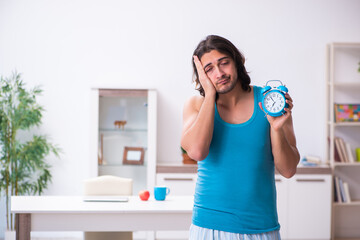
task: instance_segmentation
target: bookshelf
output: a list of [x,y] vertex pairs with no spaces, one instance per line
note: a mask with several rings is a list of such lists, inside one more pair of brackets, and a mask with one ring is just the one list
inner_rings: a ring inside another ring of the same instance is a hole
[[360,206],[360,200],[356,201],[354,201],[350,203],[333,203],[333,207],[347,207],[356,206]]
[[[333,240],[345,240],[360,239],[359,219],[360,211],[360,173],[360,164],[357,160],[355,149],[360,147],[360,121],[354,117],[351,121],[336,121],[336,117],[335,104],[360,104],[360,74],[358,71],[360,59],[360,43],[332,43],[327,46],[327,58],[326,105],[327,153],[327,158],[329,161],[334,175],[333,186],[332,223],[332,232],[331,236]],[[343,188],[339,196],[338,192],[340,188],[336,189],[336,185],[340,186],[338,179],[341,179],[341,183],[346,183],[349,195],[341,195],[344,191],[344,185],[340,184]],[[351,201],[346,200],[350,196]]]

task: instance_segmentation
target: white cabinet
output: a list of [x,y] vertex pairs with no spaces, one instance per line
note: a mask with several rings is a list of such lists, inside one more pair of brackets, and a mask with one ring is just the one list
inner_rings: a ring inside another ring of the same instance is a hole
[[288,239],[330,239],[331,227],[331,175],[295,175],[289,182],[289,187],[288,191],[289,195],[288,200]]
[[283,238],[288,235],[287,226],[288,219],[287,215],[288,211],[288,180],[284,177],[280,175],[276,174],[278,175],[275,175],[276,186],[277,196],[277,202],[278,220],[281,226],[280,230],[280,234],[282,238]]
[[279,221],[281,225],[281,235],[282,239],[297,240],[313,240],[317,239],[321,240],[330,239],[331,231],[331,183],[332,176],[329,174],[297,174],[290,179],[286,179],[280,176],[276,176],[277,182],[278,209],[279,217]]

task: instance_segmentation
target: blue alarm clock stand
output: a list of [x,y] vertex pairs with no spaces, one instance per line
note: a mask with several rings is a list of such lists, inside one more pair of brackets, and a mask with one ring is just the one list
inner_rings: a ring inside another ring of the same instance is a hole
[[[285,112],[286,111],[283,109],[288,107],[288,103],[287,105],[285,95],[288,91],[288,88],[284,86],[280,80],[268,80],[266,84],[261,90],[261,94],[263,95],[261,103],[262,103],[263,109],[266,114],[269,115],[273,117],[277,117],[283,115]],[[265,106],[264,101],[265,97],[269,94],[274,92],[278,92],[282,96],[285,103],[285,104],[284,108],[277,112],[270,112],[263,106]],[[274,82],[275,81],[280,82],[281,85],[277,86],[279,87],[274,87],[268,86],[269,81],[270,82]]]

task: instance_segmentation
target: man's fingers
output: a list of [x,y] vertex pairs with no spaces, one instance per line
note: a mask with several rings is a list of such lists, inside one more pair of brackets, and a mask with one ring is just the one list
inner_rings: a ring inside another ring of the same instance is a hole
[[290,110],[291,111],[293,107],[293,101],[289,94],[287,92],[285,96],[286,100],[286,104],[287,103],[289,107],[288,107]]
[[286,100],[287,105],[288,103],[288,108],[291,110],[293,108],[293,104],[292,101]]
[[194,55],[193,57],[194,61],[199,77],[199,78],[202,77],[200,78],[206,77],[206,74],[203,68],[202,64],[199,59],[198,56]]
[[285,96],[286,98],[286,99],[290,100],[292,102],[293,101],[289,94],[287,92]]
[[292,113],[291,109],[287,108],[284,108],[284,109],[286,113],[283,115],[285,115],[285,119],[286,118],[290,117]]

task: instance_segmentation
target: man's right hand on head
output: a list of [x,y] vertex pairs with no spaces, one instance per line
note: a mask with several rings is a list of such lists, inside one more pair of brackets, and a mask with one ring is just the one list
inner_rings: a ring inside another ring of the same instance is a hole
[[201,62],[198,57],[199,56],[194,55],[193,58],[197,71],[199,79],[199,81],[203,89],[204,89],[205,95],[211,95],[216,94],[216,90],[215,87],[211,81],[208,77],[203,68],[203,66]]

